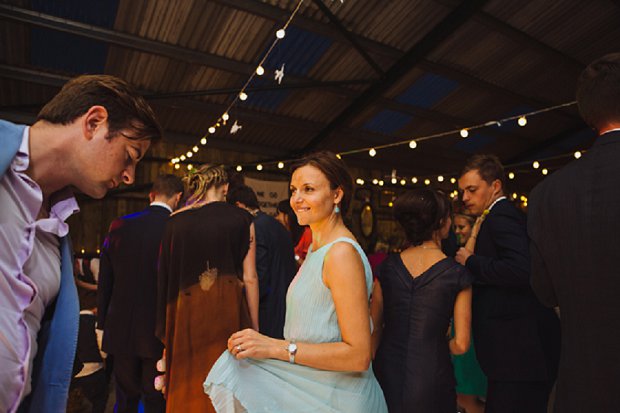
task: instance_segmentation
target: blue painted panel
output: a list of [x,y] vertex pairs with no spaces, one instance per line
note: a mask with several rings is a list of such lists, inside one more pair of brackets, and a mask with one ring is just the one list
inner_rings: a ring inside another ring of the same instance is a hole
[[456,149],[469,153],[473,153],[481,151],[484,147],[496,141],[495,137],[482,134],[478,133],[471,133],[467,138],[463,138],[453,146]]
[[402,103],[426,108],[430,108],[454,91],[460,85],[456,81],[431,73],[425,73],[412,85],[402,93],[396,97],[396,100]]
[[308,75],[308,73],[325,53],[333,43],[331,39],[303,30],[292,25],[287,28],[285,37],[279,41],[263,66],[272,70],[279,69],[284,62],[285,64],[285,72],[284,81],[286,81],[286,73],[301,76]]
[[[31,63],[35,66],[71,73],[104,73],[108,50],[108,44],[83,37],[43,28],[35,27],[31,29]],[[107,28],[113,28],[118,6],[118,0],[91,0],[87,1],[75,0],[54,1],[32,0],[32,6],[33,10],[59,17]]]
[[406,125],[414,118],[409,115],[400,112],[388,110],[382,110],[362,126],[366,129],[385,134],[392,134]]

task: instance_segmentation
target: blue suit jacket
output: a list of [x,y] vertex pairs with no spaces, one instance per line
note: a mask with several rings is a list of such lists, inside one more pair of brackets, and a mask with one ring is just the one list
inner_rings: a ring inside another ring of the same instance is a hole
[[[77,292],[73,277],[73,256],[68,236],[61,238],[60,248],[61,252],[61,276],[60,289],[56,300],[47,308],[38,337],[38,350],[34,363],[32,375],[32,393],[24,400],[19,409],[19,413],[29,412],[62,413],[66,412],[66,405],[77,343],[77,337],[79,322],[79,306]],[[0,179],[5,174],[20,146],[25,126],[14,124],[0,120]]]

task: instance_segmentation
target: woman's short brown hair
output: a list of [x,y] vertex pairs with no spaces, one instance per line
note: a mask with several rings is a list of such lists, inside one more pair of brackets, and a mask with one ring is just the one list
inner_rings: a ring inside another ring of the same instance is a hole
[[434,232],[440,229],[444,223],[446,218],[451,214],[451,202],[443,191],[432,189],[419,188],[407,191],[398,197],[394,202],[394,216],[404,230],[407,238],[412,246],[420,245],[425,241],[431,240]]
[[330,183],[331,190],[342,188],[343,195],[340,207],[341,212],[344,216],[348,210],[352,196],[353,188],[353,182],[351,177],[344,162],[333,153],[329,151],[320,151],[309,154],[298,160],[293,162],[290,168],[291,175],[298,169],[304,166],[309,165],[313,166],[320,170],[326,177]]

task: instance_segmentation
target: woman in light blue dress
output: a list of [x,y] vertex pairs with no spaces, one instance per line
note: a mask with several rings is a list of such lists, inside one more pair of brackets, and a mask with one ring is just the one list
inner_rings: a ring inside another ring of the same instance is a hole
[[342,217],[349,205],[352,193],[352,181],[342,161],[330,152],[320,152],[305,157],[292,166],[291,191],[291,204],[301,225],[309,225],[313,233],[313,243],[303,264],[288,290],[286,315],[283,340],[267,337],[251,329],[242,330],[232,335],[228,341],[228,348],[217,361],[204,382],[204,389],[218,412],[323,412],[380,413],[387,412],[384,396],[370,368],[371,352],[371,326],[369,314],[369,298],[372,285],[372,275],[370,266],[361,248],[343,222]]

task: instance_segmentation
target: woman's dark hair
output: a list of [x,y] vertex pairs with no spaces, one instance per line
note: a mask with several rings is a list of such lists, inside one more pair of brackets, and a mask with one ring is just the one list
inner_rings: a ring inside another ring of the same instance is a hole
[[307,155],[300,159],[292,163],[290,170],[291,175],[298,169],[304,166],[309,165],[316,167],[324,174],[330,183],[331,190],[334,190],[340,187],[344,193],[339,207],[343,216],[346,214],[352,197],[353,187],[353,182],[344,162],[333,153],[328,151],[321,151]]
[[305,229],[304,226],[299,225],[296,215],[290,205],[290,200],[286,199],[279,202],[277,208],[278,211],[286,215],[293,244],[293,246],[296,246],[301,238]]
[[439,190],[429,189],[414,189],[406,192],[397,198],[394,203],[394,216],[403,228],[407,238],[413,247],[422,244],[423,242],[431,239],[434,232],[440,229],[451,212],[451,204],[446,194]]

